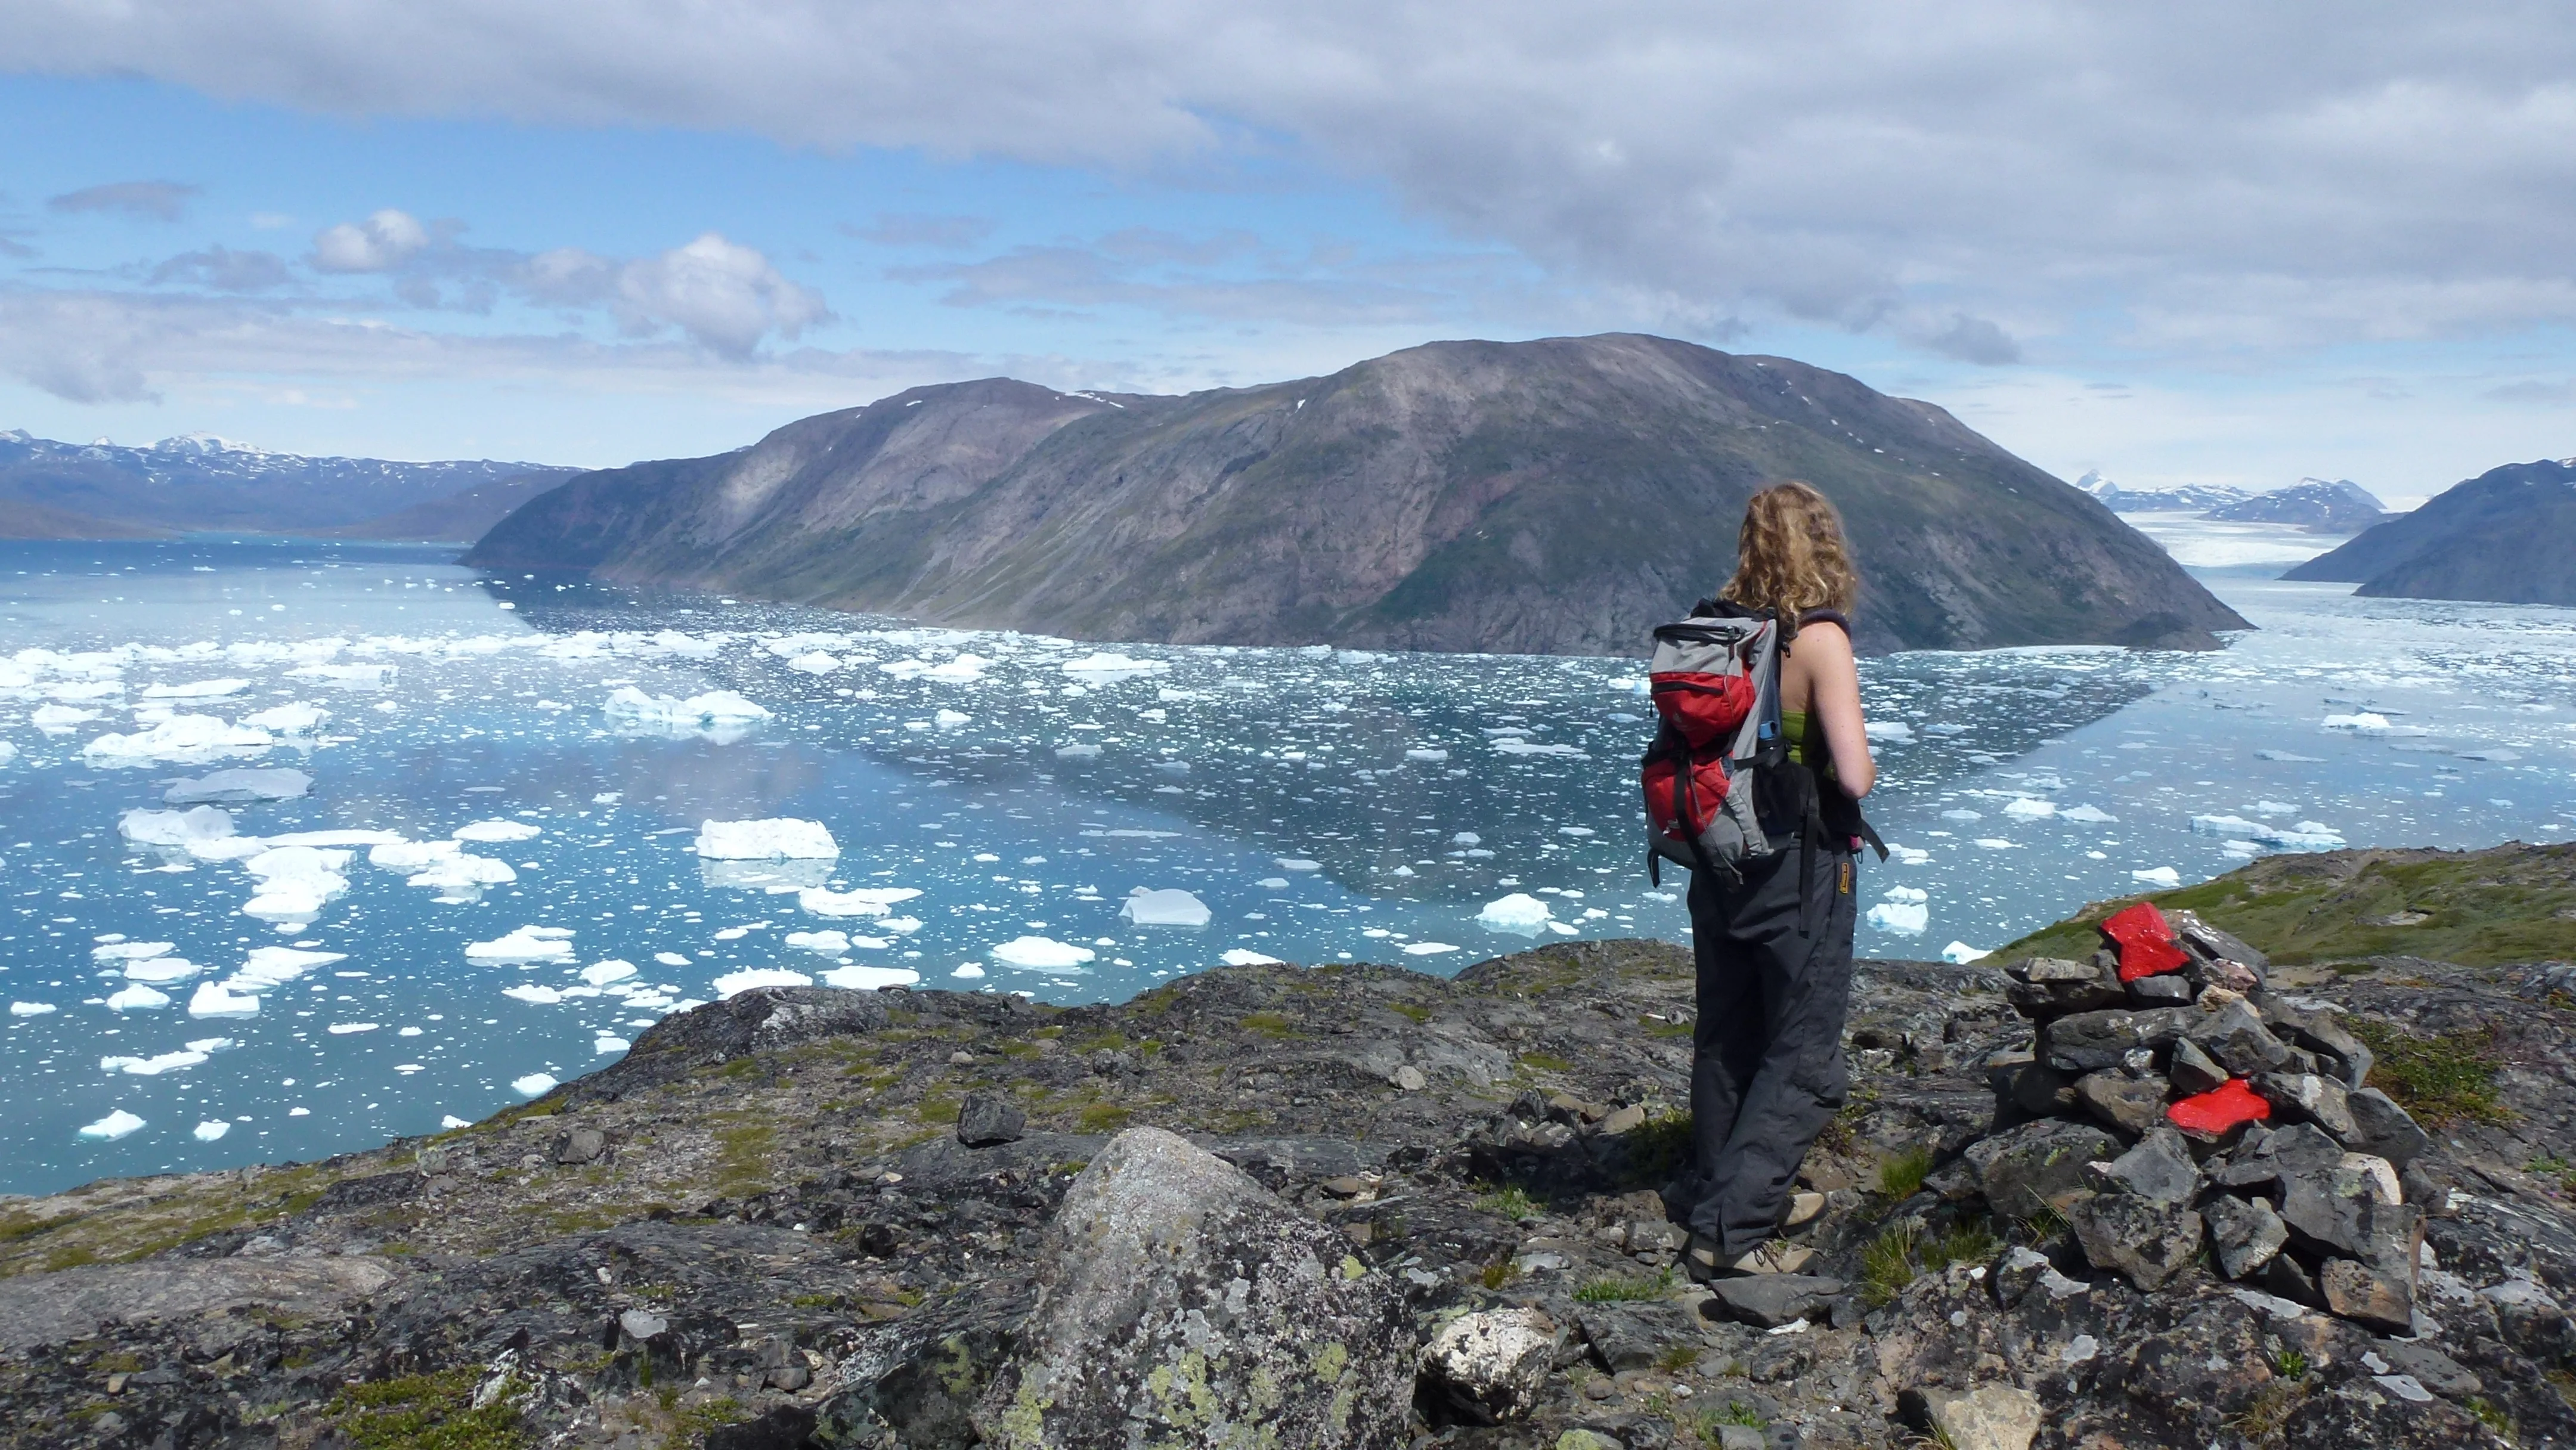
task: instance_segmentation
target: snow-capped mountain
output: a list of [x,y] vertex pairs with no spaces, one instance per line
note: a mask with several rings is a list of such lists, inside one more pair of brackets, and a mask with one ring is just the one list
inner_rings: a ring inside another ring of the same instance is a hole
[[278,454],[202,431],[165,438],[148,446],[122,446],[102,438],[86,445],[46,439],[15,429],[0,433],[0,500],[126,526],[288,532],[336,527],[393,513],[501,481],[532,475],[567,478],[580,470],[512,461],[472,460],[417,462]]

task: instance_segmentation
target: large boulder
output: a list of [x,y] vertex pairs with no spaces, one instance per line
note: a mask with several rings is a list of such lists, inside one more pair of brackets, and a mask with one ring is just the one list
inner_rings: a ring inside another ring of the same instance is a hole
[[1524,1415],[1538,1402],[1562,1337],[1557,1327],[1543,1311],[1531,1307],[1467,1313],[1443,1327],[1423,1353],[1419,1368],[1422,1386],[1452,1412],[1476,1423],[1492,1424]]
[[1375,1450],[1404,1444],[1418,1356],[1412,1322],[1394,1285],[1350,1254],[1347,1239],[1291,1208],[1243,1172],[1167,1131],[1141,1127],[1120,1133],[1069,1187],[1039,1263],[1039,1303],[1021,1330],[1018,1349],[987,1388],[973,1418],[987,1445],[999,1447],[1231,1446],[1256,1443]]
[[2009,1218],[2027,1220],[2088,1190],[2083,1170],[2088,1162],[2114,1159],[2122,1150],[2120,1142],[2105,1130],[2088,1124],[2043,1119],[2009,1129],[1973,1143],[1963,1155],[1977,1175],[1980,1187],[1993,1210]]

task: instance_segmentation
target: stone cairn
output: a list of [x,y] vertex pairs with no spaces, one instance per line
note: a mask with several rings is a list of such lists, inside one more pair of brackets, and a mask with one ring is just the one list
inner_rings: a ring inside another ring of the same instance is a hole
[[2189,913],[2138,903],[2101,924],[2108,945],[2085,962],[2036,957],[2007,966],[2010,1000],[2037,1028],[2034,1048],[1988,1060],[1998,1099],[1998,1131],[1967,1148],[1963,1161],[1997,1214],[2033,1221],[2061,1215],[2089,1262],[2151,1292],[2185,1269],[2209,1243],[2214,1269],[2229,1279],[2387,1333],[2411,1333],[2426,1210],[2441,1211],[2447,1192],[2412,1165],[2431,1141],[2400,1105],[2366,1083],[2374,1057],[2324,1006],[2269,991],[2265,956]]

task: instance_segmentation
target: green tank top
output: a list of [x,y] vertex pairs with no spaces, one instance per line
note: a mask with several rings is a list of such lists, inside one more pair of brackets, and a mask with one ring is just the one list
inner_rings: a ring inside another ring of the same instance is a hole
[[1806,766],[1822,774],[1830,770],[1831,760],[1829,748],[1821,736],[1820,728],[1811,727],[1809,713],[1782,711],[1781,728],[1787,747],[1787,758],[1790,763]]

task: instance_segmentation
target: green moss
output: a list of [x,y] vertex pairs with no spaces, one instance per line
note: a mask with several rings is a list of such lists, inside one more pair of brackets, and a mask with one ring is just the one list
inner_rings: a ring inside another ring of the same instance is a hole
[[1694,1119],[1687,1111],[1668,1111],[1653,1114],[1625,1136],[1625,1181],[1632,1185],[1659,1185],[1675,1177],[1692,1156]]
[[1674,1282],[1673,1271],[1666,1269],[1651,1277],[1607,1276],[1591,1279],[1576,1289],[1574,1297],[1578,1302],[1599,1303],[1660,1301],[1670,1295]]
[[1929,1147],[1915,1147],[1896,1154],[1883,1161],[1879,1167],[1876,1190],[1879,1194],[1893,1201],[1902,1201],[1919,1192],[1933,1165],[1934,1155]]
[[[2040,954],[2081,959],[2102,945],[2097,923],[2139,899],[2195,912],[2286,965],[2347,961],[2382,955],[2413,955],[2475,967],[2576,957],[2576,846],[2515,846],[2465,853],[2336,853],[2268,858],[2206,883],[2176,891],[2105,902],[1999,950],[1997,961]],[[2411,926],[2387,924],[2420,916]]]
[[1283,1040],[1296,1035],[1295,1025],[1290,1017],[1274,1012],[1255,1012],[1246,1015],[1240,1019],[1240,1024],[1244,1030],[1277,1040]]
[[1091,1104],[1082,1109],[1076,1122],[1085,1133],[1100,1134],[1113,1133],[1126,1126],[1132,1113],[1127,1107],[1114,1103],[1101,1102]]
[[1475,1207],[1517,1223],[1540,1217],[1542,1209],[1519,1184],[1511,1184],[1482,1194],[1474,1200]]
[[1427,1021],[1432,1014],[1430,1009],[1407,1003],[1389,1003],[1389,1009],[1418,1024]]
[[514,1383],[490,1404],[478,1409],[472,1403],[480,1372],[468,1368],[350,1386],[332,1401],[325,1414],[358,1450],[521,1450],[529,1444],[519,1406],[525,1388]]
[[2351,1019],[2350,1030],[2371,1048],[2377,1059],[2370,1081],[2430,1128],[2461,1121],[2496,1124],[2511,1120],[2513,1113],[2496,1097],[2494,1083],[2504,1059],[2495,1032],[2474,1029],[2431,1037],[2416,1036],[2379,1021]]
[[1569,1071],[1573,1065],[1569,1060],[1552,1054],[1532,1052],[1521,1054],[1518,1060],[1524,1068],[1555,1072]]
[[1890,1302],[1918,1276],[1913,1257],[1918,1235],[1913,1223],[1901,1223],[1886,1230],[1864,1249],[1862,1257],[1862,1297],[1873,1308]]

